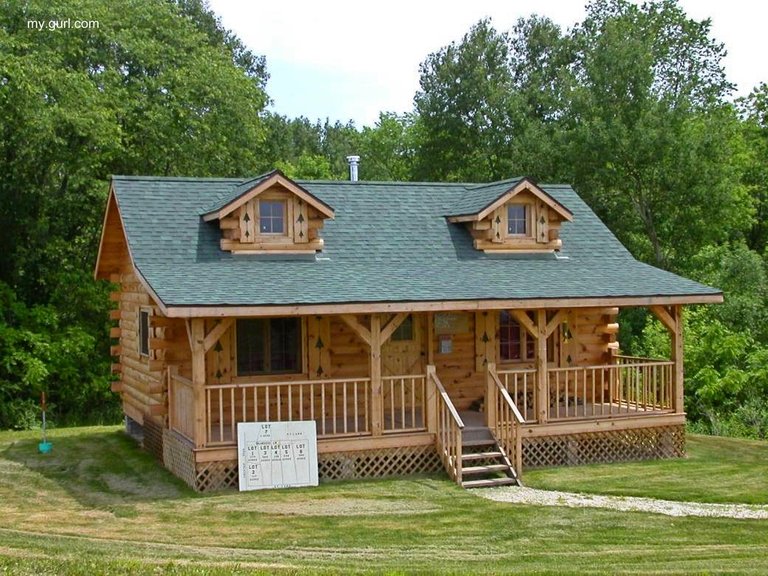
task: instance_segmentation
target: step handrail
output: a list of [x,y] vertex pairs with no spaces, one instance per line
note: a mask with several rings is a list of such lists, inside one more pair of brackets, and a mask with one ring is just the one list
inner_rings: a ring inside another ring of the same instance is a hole
[[460,485],[462,481],[462,430],[465,426],[461,418],[436,373],[434,366],[430,365],[427,368],[427,379],[429,387],[434,387],[434,391],[431,395],[435,399],[428,404],[432,412],[430,430],[434,430],[436,446],[440,457],[447,472],[452,479]]
[[494,362],[487,365],[488,381],[487,396],[486,401],[488,413],[488,424],[502,449],[508,457],[512,453],[514,465],[513,472],[519,484],[522,468],[522,435],[519,427],[526,421],[509,394],[499,379]]

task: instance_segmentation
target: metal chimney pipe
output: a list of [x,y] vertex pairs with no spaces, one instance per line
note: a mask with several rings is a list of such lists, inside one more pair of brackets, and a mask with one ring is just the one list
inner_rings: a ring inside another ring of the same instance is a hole
[[350,175],[350,181],[358,181],[358,165],[360,160],[360,156],[356,155],[351,155],[346,157],[347,162],[349,163]]

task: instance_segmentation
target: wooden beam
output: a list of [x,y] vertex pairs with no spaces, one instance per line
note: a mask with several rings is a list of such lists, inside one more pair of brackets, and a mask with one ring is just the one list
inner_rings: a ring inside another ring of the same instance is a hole
[[521,310],[510,310],[510,314],[516,319],[521,326],[523,326],[528,333],[535,338],[538,338],[538,333],[536,325],[531,320],[527,313]]
[[428,365],[434,365],[434,313],[428,312],[426,316],[427,327],[426,334],[427,334],[426,339],[427,352],[426,356]]
[[369,346],[371,346],[371,332],[360,323],[355,316],[348,314],[343,314],[339,317]]
[[542,309],[536,310],[536,351],[535,364],[537,372],[537,421],[543,424],[547,422],[549,403],[548,383],[547,356],[547,330],[546,311]]
[[471,300],[409,301],[378,301],[366,303],[334,303],[238,306],[186,306],[168,307],[162,314],[172,318],[215,317],[227,317],[231,316],[248,317],[287,316],[338,314],[346,315],[380,313],[415,312],[433,312],[491,310],[585,308],[601,308],[612,310],[621,307],[648,307],[653,305],[694,304],[723,303],[722,293],[708,294],[673,296],[639,296],[568,298],[561,299],[545,298],[497,300]]
[[387,342],[392,335],[408,316],[409,314],[405,312],[400,312],[395,315],[387,324],[382,330],[381,335],[381,343],[383,344]]
[[672,341],[671,344],[672,360],[674,361],[674,388],[675,392],[674,403],[675,412],[681,414],[685,414],[684,401],[684,345],[683,330],[682,305],[676,305],[672,307],[671,315],[675,328],[671,336]]
[[556,328],[564,321],[567,316],[567,312],[564,310],[559,310],[551,320],[547,323],[546,330],[546,337],[549,338]]
[[382,334],[381,329],[381,316],[374,313],[371,317],[370,342],[370,370],[372,391],[371,404],[371,426],[373,436],[381,436],[383,433],[383,420],[384,410],[381,365],[381,346],[382,342],[381,338]]
[[192,375],[194,406],[192,407],[194,415],[194,442],[196,447],[201,447],[205,445],[206,435],[206,418],[205,387],[206,377],[204,344],[205,340],[205,333],[204,318],[193,318],[191,322],[190,338],[192,346]]
[[675,319],[671,313],[665,307],[658,305],[654,305],[650,307],[651,312],[658,318],[670,333],[674,333],[676,330],[676,323]]
[[220,339],[227,330],[231,327],[235,320],[232,316],[228,318],[225,318],[219,321],[209,333],[205,336],[204,343],[204,351],[207,353]]

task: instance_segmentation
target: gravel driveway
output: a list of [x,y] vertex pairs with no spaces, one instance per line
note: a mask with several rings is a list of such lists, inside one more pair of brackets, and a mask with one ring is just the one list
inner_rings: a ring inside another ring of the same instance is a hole
[[473,493],[481,497],[496,501],[531,505],[603,508],[620,511],[640,511],[675,516],[687,516],[720,517],[746,519],[768,519],[768,505],[721,504],[672,501],[646,498],[581,494],[543,490],[525,487],[506,486],[474,490]]

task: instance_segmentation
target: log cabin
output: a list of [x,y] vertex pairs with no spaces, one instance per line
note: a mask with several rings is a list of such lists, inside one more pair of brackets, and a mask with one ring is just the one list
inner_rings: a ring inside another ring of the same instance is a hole
[[[519,482],[524,468],[680,456],[685,450],[682,305],[722,302],[722,292],[637,261],[568,185],[540,185],[525,177],[484,184],[291,180],[278,170],[250,179],[114,176],[111,182],[94,276],[114,283],[112,321],[114,389],[121,397],[128,431],[142,435],[144,447],[193,488],[202,491],[238,485],[237,424],[241,422],[315,421],[320,479],[362,478],[444,471],[456,482],[469,488]],[[646,307],[669,331],[670,358],[627,357],[619,352],[617,316],[621,308]]]

